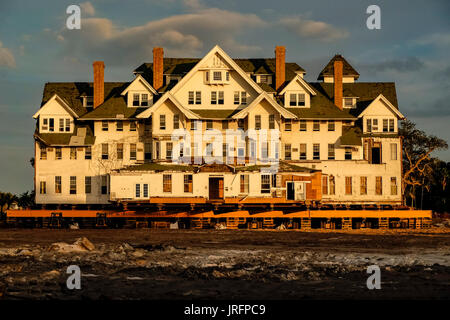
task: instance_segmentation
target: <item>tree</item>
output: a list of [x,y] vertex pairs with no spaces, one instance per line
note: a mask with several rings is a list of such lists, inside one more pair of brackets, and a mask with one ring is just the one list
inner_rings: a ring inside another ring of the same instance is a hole
[[35,196],[34,191],[28,192],[30,191],[26,191],[18,196],[18,206],[22,208],[26,208],[30,207],[34,205],[34,200]]
[[403,173],[402,180],[403,198],[406,202],[406,196],[411,197],[411,204],[414,205],[416,197],[416,187],[423,187],[429,188],[432,182],[431,177],[433,176],[433,172],[436,168],[435,163],[437,159],[431,157],[431,153],[434,151],[447,149],[448,145],[446,141],[433,135],[428,135],[423,131],[416,128],[416,124],[406,119],[401,122],[401,126],[399,130],[399,134],[402,138],[403,164]]

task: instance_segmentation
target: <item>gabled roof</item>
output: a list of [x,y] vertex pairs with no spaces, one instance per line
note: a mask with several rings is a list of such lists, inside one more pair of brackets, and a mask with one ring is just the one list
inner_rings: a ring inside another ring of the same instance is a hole
[[136,77],[127,87],[121,94],[121,95],[125,95],[128,91],[131,85],[136,82],[141,82],[148,90],[154,94],[157,94],[157,92],[145,79],[142,75],[138,74]]
[[343,76],[354,76],[356,80],[357,79],[359,78],[359,74],[347,61],[344,57],[338,54],[333,57],[323,69],[320,73],[317,80],[323,80],[325,75],[326,76],[334,76],[334,61],[339,60],[343,62]]
[[205,119],[226,119],[231,118],[234,114],[238,113],[241,109],[191,109],[191,111],[198,115],[200,118]]
[[280,93],[280,95],[284,94],[286,90],[286,89],[290,84],[296,82],[294,81],[298,81],[302,87],[312,95],[316,95],[316,93],[312,87],[299,75],[296,75],[289,83],[285,85],[283,89]]
[[187,118],[192,119],[199,119],[198,115],[194,113],[190,110],[182,106],[182,104],[170,93],[172,92],[166,92],[154,105],[149,108],[148,108],[137,115],[137,118],[147,118],[151,116],[165,101],[170,100]]
[[[244,72],[252,74],[270,74],[275,75],[276,67],[276,63],[275,58],[251,58],[249,59],[232,59]],[[179,75],[183,76],[193,69],[197,63],[202,59],[199,58],[163,58],[163,73],[169,75]],[[286,82],[290,81],[299,73],[306,73],[304,69],[296,63],[286,62],[285,65],[285,78]],[[153,63],[144,63],[134,70],[135,73],[142,74],[149,84],[153,84]],[[275,92],[274,86],[275,80],[271,86],[264,83],[257,83],[264,90],[268,92]],[[176,83],[167,83],[157,91],[161,92],[165,92],[171,89]]]
[[253,100],[251,104],[234,115],[233,116],[232,118],[237,119],[242,119],[246,117],[250,111],[264,99],[265,100],[280,113],[283,117],[288,119],[292,119],[296,118],[296,115],[292,113],[288,110],[285,108],[281,106],[271,97],[266,93],[262,92],[257,98]]
[[41,106],[41,107],[33,116],[33,118],[37,118],[48,104],[49,103],[52,101],[57,101],[61,106],[64,109],[73,117],[78,119],[78,115],[68,106],[68,104],[55,93],[45,104]]
[[364,116],[371,105],[377,101],[382,101],[387,107],[389,109],[400,119],[404,119],[405,118],[401,112],[391,103],[390,102],[387,98],[382,95],[384,94],[380,94],[363,110],[364,111],[360,113],[358,117],[360,118]]

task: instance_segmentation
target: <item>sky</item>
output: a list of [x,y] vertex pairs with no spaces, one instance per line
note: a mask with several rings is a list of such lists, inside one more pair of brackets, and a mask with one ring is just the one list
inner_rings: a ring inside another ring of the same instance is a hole
[[[450,1],[394,1],[276,0],[210,0],[102,0],[76,3],[72,1],[28,0],[0,0],[0,169],[0,191],[18,193],[33,189],[33,169],[28,160],[34,156],[33,139],[35,121],[32,116],[40,106],[44,84],[50,82],[92,81],[92,62],[99,59],[105,62],[105,81],[130,81],[133,77],[132,70],[144,62],[152,62],[152,47],[163,46],[165,57],[201,57],[218,43],[231,57],[240,58],[274,57],[275,45],[285,45],[287,62],[296,62],[305,69],[307,81],[316,81],[318,74],[335,53],[342,54],[361,75],[358,81],[382,81],[395,82],[400,111],[421,129],[450,142]],[[77,4],[81,9],[81,30],[69,30],[66,26],[68,5]],[[369,14],[365,12],[371,4],[379,5],[381,12],[381,29],[369,30],[366,25]],[[450,150],[433,154],[446,161],[450,161]]]

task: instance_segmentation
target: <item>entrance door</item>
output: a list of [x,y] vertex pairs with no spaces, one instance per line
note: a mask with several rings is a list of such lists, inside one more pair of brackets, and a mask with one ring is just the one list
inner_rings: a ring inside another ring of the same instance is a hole
[[209,198],[210,200],[223,199],[224,197],[224,182],[223,178],[219,177],[220,178],[213,177],[209,179]]
[[286,187],[287,192],[286,193],[286,199],[289,200],[295,200],[295,191],[294,182],[287,182]]
[[380,147],[372,147],[372,164],[381,164],[381,152]]

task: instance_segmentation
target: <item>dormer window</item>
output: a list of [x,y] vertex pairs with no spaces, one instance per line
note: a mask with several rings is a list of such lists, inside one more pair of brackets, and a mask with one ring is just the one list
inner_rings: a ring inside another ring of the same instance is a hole
[[344,108],[355,108],[356,106],[356,98],[350,97],[345,97],[344,99],[343,97],[343,102]]
[[290,97],[289,105],[292,106],[305,106],[305,94],[303,93],[292,93],[288,96]]
[[92,107],[93,105],[93,97],[91,96],[82,96],[82,99],[83,107]]
[[139,100],[139,94],[135,93],[134,95],[133,93],[133,106],[139,106],[140,101]]
[[140,107],[145,107],[149,106],[149,94],[147,93],[133,93],[132,96],[132,105],[133,107],[137,107],[142,106]]
[[141,106],[148,106],[148,94],[142,94],[141,97]]
[[259,75],[259,81],[257,82],[262,83],[270,84],[272,83],[272,79],[271,75]]
[[222,79],[222,73],[219,71],[214,71],[213,73],[213,77],[214,81],[221,81]]

